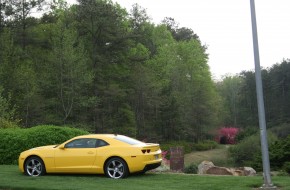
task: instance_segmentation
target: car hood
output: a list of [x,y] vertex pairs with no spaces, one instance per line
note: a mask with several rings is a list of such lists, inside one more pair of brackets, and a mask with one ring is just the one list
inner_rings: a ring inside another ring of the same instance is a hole
[[36,150],[45,149],[51,149],[57,146],[55,145],[46,145],[48,146],[44,146],[36,147],[29,150],[31,150],[38,149]]

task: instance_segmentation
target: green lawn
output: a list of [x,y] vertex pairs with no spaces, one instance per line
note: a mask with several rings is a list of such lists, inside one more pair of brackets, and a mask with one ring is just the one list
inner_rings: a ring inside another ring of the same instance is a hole
[[[144,175],[132,175],[125,179],[117,180],[110,179],[100,175],[47,175],[39,177],[29,177],[20,173],[17,166],[5,165],[0,165],[0,190],[34,190],[38,189],[49,190],[90,190],[88,189],[97,190],[113,189],[124,190],[150,190],[148,189],[157,190],[178,190],[182,189],[185,190],[189,189],[200,190],[251,190],[262,185],[263,181],[261,176],[251,177],[217,176],[200,176],[196,175],[174,174],[147,173]],[[285,177],[273,177],[273,182],[283,190],[290,190],[290,177],[283,176]]]

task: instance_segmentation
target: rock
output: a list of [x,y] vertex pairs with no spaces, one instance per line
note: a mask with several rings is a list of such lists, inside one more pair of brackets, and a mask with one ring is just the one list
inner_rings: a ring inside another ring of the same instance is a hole
[[206,172],[206,174],[215,175],[233,175],[232,171],[228,168],[222,167],[212,166],[214,167],[209,168]]
[[243,169],[230,168],[231,171],[234,176],[244,176],[244,172]]
[[244,172],[245,176],[255,176],[256,174],[256,172],[253,168],[249,167],[244,167]]
[[212,162],[208,161],[204,161],[198,165],[198,174],[206,174],[206,172],[209,168],[214,167],[214,164]]
[[249,167],[241,167],[239,168],[231,168],[234,175],[237,176],[255,176],[256,174],[256,172],[253,168]]
[[198,165],[198,174],[202,174],[217,175],[225,175],[242,176],[254,176],[256,175],[256,171],[253,168],[249,167],[231,168],[221,167],[215,166],[212,162],[208,161],[203,161],[202,163]]

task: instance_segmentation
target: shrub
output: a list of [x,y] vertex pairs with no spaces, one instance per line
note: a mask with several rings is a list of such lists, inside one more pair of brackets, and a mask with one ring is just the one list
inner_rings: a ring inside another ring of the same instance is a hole
[[183,141],[174,141],[163,143],[160,144],[162,151],[168,151],[168,155],[170,151],[170,147],[180,147],[178,146],[184,147],[184,152],[185,154],[189,153],[193,151],[201,151],[210,150],[216,148],[218,144],[214,141],[208,140],[203,141],[198,143],[195,143]]
[[258,134],[258,128],[253,126],[252,127],[248,127],[244,129],[241,129],[237,135],[236,138],[236,142],[238,143],[247,138],[253,135]]
[[278,140],[274,143],[269,146],[269,154],[271,166],[276,169],[280,169],[282,168],[284,163],[289,162],[290,154],[290,135],[285,139],[280,139]]
[[17,122],[8,120],[0,117],[0,129],[15,128],[19,128],[17,124]]
[[41,125],[43,126],[38,126],[30,128],[25,129],[15,128],[4,129],[0,129],[0,164],[16,164],[19,154],[23,151],[35,147],[47,145],[59,144],[75,136],[87,134],[88,132],[73,128],[52,126],[46,125]]
[[[287,169],[287,162],[289,162],[290,152],[290,135],[285,139],[279,139],[272,143],[269,143],[269,156],[271,167],[271,169],[276,170],[286,169],[284,167]],[[255,156],[253,163],[253,165],[257,171],[262,171],[262,165],[261,152]]]
[[184,153],[186,154],[192,152],[192,148],[193,150],[194,143],[183,141],[169,141],[171,142],[161,143],[160,146],[162,151],[168,151],[169,154],[170,152],[170,147],[183,147],[184,149]]
[[287,172],[289,175],[290,173],[290,162],[285,162],[283,165],[283,170]]
[[195,164],[190,164],[190,165],[184,168],[184,173],[193,174],[197,174],[198,168],[199,167]]
[[208,140],[204,141],[203,141],[196,144],[193,144],[192,150],[199,151],[204,151],[214,149],[216,148],[218,144],[214,141]]
[[282,124],[278,126],[276,126],[270,129],[271,131],[272,132],[277,135],[278,138],[287,138],[288,135],[290,135],[290,125],[289,123],[286,123]]
[[169,161],[170,156],[168,152],[169,151],[162,151],[161,156],[162,154],[162,160],[165,165],[170,165],[170,159]]
[[238,133],[239,133],[239,129],[238,128],[230,127],[224,127],[219,129],[219,137],[218,139],[221,144],[234,144],[236,143],[236,139],[235,139]]
[[[240,142],[240,143],[229,148],[229,153],[233,160],[236,166],[249,166],[253,167],[257,170],[258,165],[255,164],[256,161],[258,157],[257,155],[261,154],[260,137],[259,135],[253,135],[249,137]],[[268,133],[268,137],[269,145],[272,141],[273,143],[277,138],[273,133],[269,132]]]

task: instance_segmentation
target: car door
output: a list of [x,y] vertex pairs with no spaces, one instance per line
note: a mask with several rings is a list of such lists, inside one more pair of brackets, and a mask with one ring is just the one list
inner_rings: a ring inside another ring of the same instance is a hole
[[92,166],[95,161],[96,157],[96,149],[97,139],[91,138],[79,138],[81,139],[76,139],[69,142],[61,149],[60,148],[55,150],[55,172],[59,172],[80,173],[90,173],[91,171]]

